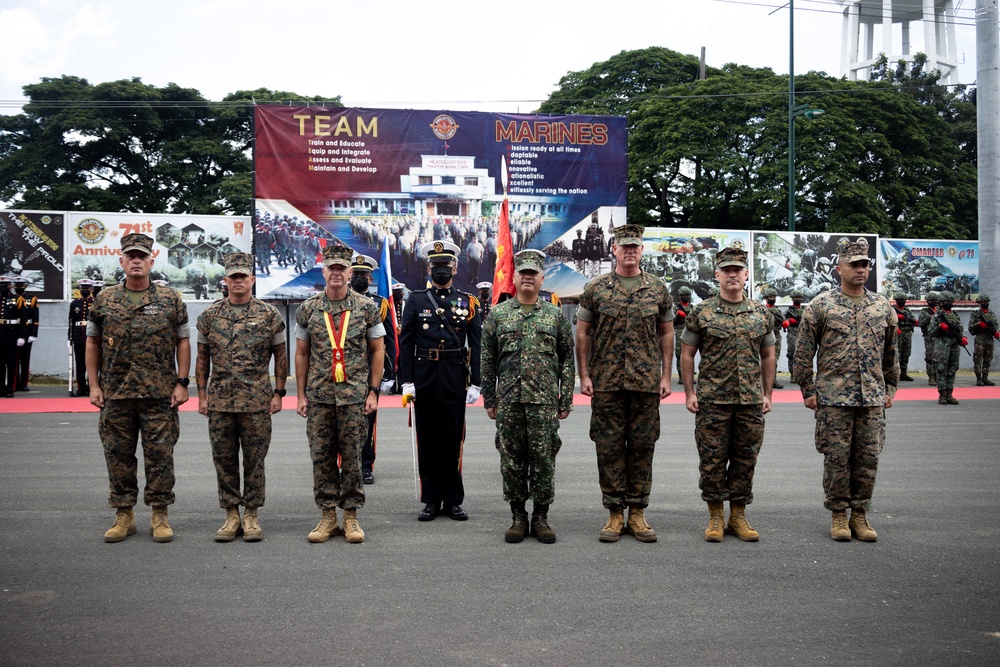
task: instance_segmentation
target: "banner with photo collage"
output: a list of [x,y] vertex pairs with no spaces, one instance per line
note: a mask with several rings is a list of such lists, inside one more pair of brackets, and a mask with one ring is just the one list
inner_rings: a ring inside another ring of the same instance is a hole
[[65,277],[64,229],[65,213],[56,212],[17,210],[2,210],[0,214],[0,275],[19,276],[27,279],[26,295],[40,299],[58,301],[66,298]]
[[972,305],[979,293],[979,241],[923,240],[901,239],[880,239],[878,265],[881,292],[889,298],[897,292],[906,292],[912,300],[925,301],[928,292],[946,290],[954,292],[956,296],[956,304]]

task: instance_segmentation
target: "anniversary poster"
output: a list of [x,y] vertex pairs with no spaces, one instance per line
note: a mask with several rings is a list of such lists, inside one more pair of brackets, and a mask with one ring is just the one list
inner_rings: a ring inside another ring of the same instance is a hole
[[878,259],[882,293],[891,298],[892,294],[899,291],[912,295],[912,299],[923,301],[929,291],[949,290],[956,294],[956,302],[973,302],[979,293],[979,276],[978,241],[887,239],[880,239]]
[[325,244],[339,242],[351,246],[356,252],[380,259],[384,243],[389,243],[393,279],[412,289],[423,287],[427,278],[417,252],[427,241],[448,240],[461,249],[455,282],[459,289],[474,292],[477,282],[492,281],[496,261],[498,221],[502,199],[501,166],[505,159],[509,175],[510,226],[514,252],[530,247],[548,252],[545,288],[564,297],[579,295],[588,277],[575,269],[571,245],[578,227],[591,235],[596,264],[600,262],[593,225],[603,230],[626,222],[627,170],[625,118],[602,116],[547,116],[423,110],[299,107],[260,105],[255,110],[255,195],[257,199],[254,224],[258,296],[274,298],[306,298],[324,286],[318,259]]

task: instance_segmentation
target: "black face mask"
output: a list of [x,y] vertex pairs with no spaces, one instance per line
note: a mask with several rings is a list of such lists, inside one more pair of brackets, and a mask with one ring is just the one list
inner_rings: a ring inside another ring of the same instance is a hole
[[776,302],[776,300],[772,298],[768,298],[766,301],[769,307],[770,306],[774,306]]
[[800,307],[801,305],[801,299],[793,299],[793,306],[796,307]]
[[91,290],[87,289],[86,290],[82,289],[80,290],[81,298],[86,298],[90,296],[91,292]]
[[431,271],[431,277],[433,282],[438,285],[445,285],[452,279],[453,273],[451,266],[434,266]]
[[681,304],[686,306],[687,305],[690,303],[690,299],[686,297],[682,297],[680,301],[681,301]]
[[953,306],[953,302],[944,302],[940,305],[944,308],[943,309],[948,311],[952,310]]
[[905,306],[905,300],[896,300],[896,303],[897,307],[902,308]]
[[356,292],[361,293],[367,292],[369,285],[369,281],[367,275],[356,275],[351,277],[351,286]]
[[9,285],[4,285],[0,286],[0,295],[5,295],[9,294],[10,290],[10,289]]
[[15,292],[19,295],[23,295],[25,292],[26,287],[21,286],[23,287],[15,287]]

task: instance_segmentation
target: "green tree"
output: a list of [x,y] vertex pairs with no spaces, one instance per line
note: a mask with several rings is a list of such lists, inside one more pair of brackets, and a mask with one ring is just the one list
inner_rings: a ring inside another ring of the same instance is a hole
[[297,95],[262,90],[232,94],[222,103],[207,102],[196,90],[171,84],[157,88],[136,78],[93,85],[80,77],[62,76],[23,87],[29,100],[21,114],[0,117],[0,200],[11,206],[45,209],[217,214],[248,214],[251,209],[251,96],[263,101],[306,99]]

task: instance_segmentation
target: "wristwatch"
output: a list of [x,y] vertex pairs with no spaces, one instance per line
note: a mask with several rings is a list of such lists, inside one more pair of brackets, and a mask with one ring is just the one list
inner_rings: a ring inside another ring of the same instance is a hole
[[284,398],[287,394],[287,390],[285,389],[281,389],[275,388],[274,391],[274,395]]
[[186,388],[188,387],[190,383],[190,379],[187,377],[180,377],[176,378],[176,384],[180,384],[182,386]]
[[374,392],[377,398],[380,396],[380,388],[376,386],[370,386],[369,388],[369,392]]

